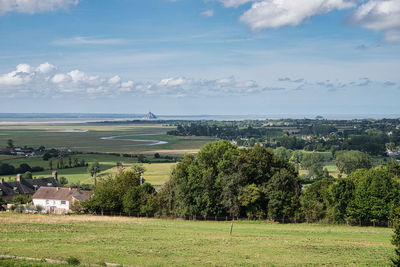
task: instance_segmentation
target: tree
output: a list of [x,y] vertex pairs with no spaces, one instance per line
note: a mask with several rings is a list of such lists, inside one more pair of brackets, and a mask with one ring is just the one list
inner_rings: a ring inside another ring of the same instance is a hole
[[308,187],[302,195],[300,199],[302,208],[307,222],[317,221],[323,219],[327,214],[327,210],[330,205],[330,188],[334,181],[330,179],[322,179],[322,180],[315,182]]
[[49,160],[49,169],[52,170],[53,168],[53,161],[51,160]]
[[300,190],[300,183],[297,177],[297,174],[294,170],[282,169],[275,173],[268,183],[266,189],[268,196],[269,200],[268,205],[268,216],[272,219],[277,220],[282,220],[283,223],[286,218],[293,218],[298,207],[297,205],[293,205],[299,202]]
[[349,174],[355,170],[357,169],[361,169],[363,168],[368,169],[372,167],[372,160],[370,156],[360,151],[357,151],[353,150],[351,151],[340,151],[336,152],[335,157],[335,161],[338,168],[341,173],[344,173]]
[[139,154],[138,157],[138,162],[141,163],[145,163],[146,159],[146,158],[143,154]]
[[94,180],[94,185],[97,185],[97,173],[101,172],[100,171],[100,164],[96,161],[92,163],[88,166],[88,173],[90,173],[90,174]]
[[[227,141],[210,143],[202,147],[196,157],[192,155],[185,155],[182,162],[178,163],[172,173],[170,181],[161,189],[159,199],[162,206],[161,213],[182,216],[236,216],[263,217],[268,214],[269,192],[277,194],[271,196],[275,202],[276,199],[282,200],[280,207],[286,208],[284,216],[291,216],[292,212],[288,205],[296,206],[290,197],[288,201],[278,198],[281,196],[285,197],[289,195],[291,179],[296,179],[297,174],[293,165],[287,160],[275,156],[271,149],[267,149],[257,145],[248,149],[241,149]],[[282,170],[281,176],[276,176],[274,182],[268,187],[269,181]],[[286,187],[280,183],[288,183]]]
[[[116,175],[100,180],[94,191],[93,197],[83,203],[84,208],[93,212],[123,212],[121,211],[130,212],[141,212],[142,205],[147,205],[148,195],[155,195],[155,190],[151,185],[146,183],[140,186],[140,177],[144,170],[141,166],[137,166],[129,170],[123,171]],[[150,213],[150,209],[143,209]]]
[[26,172],[22,175],[23,180],[24,179],[32,179],[32,173],[28,171]]
[[319,153],[304,153],[302,157],[301,166],[305,169],[309,171],[310,175],[314,177],[315,178],[321,178],[323,174],[323,163],[324,159],[322,155]]
[[391,260],[395,267],[396,266],[400,266],[400,208],[398,207],[397,207],[394,213],[393,224],[394,230],[393,228],[393,233],[391,242],[395,247],[395,257],[391,259]]
[[32,170],[32,169],[29,164],[26,163],[22,163],[17,169],[16,171],[19,173],[31,172]]
[[399,205],[400,187],[399,183],[393,179],[393,178],[387,170],[383,168],[371,169],[367,171],[362,171],[360,170],[353,173],[349,176],[354,182],[356,186],[353,200],[349,203],[348,212],[349,218],[354,222],[371,222],[375,224],[377,222],[387,222],[392,216],[393,212],[393,208]]
[[4,175],[15,174],[16,172],[16,170],[14,166],[6,163],[4,163],[0,165],[0,175]]
[[336,222],[343,222],[347,221],[347,212],[349,203],[351,202],[354,196],[355,186],[354,182],[349,178],[343,178],[338,180],[335,184],[333,184],[331,189],[333,208],[333,217]]
[[68,182],[67,178],[62,176],[62,177],[59,178],[59,181],[61,185],[65,185],[69,183]]
[[295,164],[295,165],[297,169],[298,172],[299,170],[299,166],[302,160],[303,154],[304,153],[298,150],[294,150],[290,158],[290,161]]
[[289,160],[292,154],[292,151],[288,149],[287,149],[284,147],[279,147],[274,150],[274,154],[278,157],[282,158],[283,159]]
[[7,148],[14,148],[14,143],[12,139],[8,139],[7,142]]
[[32,200],[32,196],[30,195],[17,195],[13,197],[12,202],[15,203],[23,204],[30,203]]
[[266,212],[261,205],[259,205],[260,201],[262,201],[262,195],[263,193],[257,185],[253,184],[249,184],[251,185],[248,185],[242,189],[240,195],[238,196],[238,200],[240,204],[241,207],[245,208],[246,212],[246,216],[252,218],[256,217],[260,218],[265,216]]
[[79,214],[84,212],[84,208],[81,203],[80,201],[74,200],[76,201],[72,201],[70,209],[72,210],[72,212]]
[[53,156],[49,153],[47,152],[45,153],[44,153],[43,157],[42,157],[44,161],[50,160],[49,159]]

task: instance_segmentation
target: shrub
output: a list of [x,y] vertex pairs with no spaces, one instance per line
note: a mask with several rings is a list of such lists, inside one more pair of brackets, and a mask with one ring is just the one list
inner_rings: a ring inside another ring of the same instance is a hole
[[42,212],[44,208],[40,205],[36,205],[35,209],[37,210],[35,211]]
[[15,203],[25,204],[31,202],[32,200],[32,196],[30,195],[17,195],[13,197],[12,202]]
[[72,256],[68,258],[67,257],[66,262],[70,265],[80,265],[80,260],[77,258]]

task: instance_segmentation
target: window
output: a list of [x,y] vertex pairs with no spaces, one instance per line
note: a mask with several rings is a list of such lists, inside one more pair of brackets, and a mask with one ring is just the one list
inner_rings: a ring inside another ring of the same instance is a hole
[[62,206],[63,205],[66,205],[66,201],[61,201]]
[[46,205],[50,204],[49,203],[49,200],[46,200]]

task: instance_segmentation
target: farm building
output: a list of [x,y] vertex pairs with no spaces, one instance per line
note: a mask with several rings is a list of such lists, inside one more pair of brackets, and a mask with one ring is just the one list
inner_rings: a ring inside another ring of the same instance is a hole
[[23,179],[20,174],[18,174],[15,181],[9,182],[5,182],[3,178],[0,178],[0,198],[4,199],[4,200],[8,201],[12,200],[13,197],[17,195],[33,195],[39,188],[43,186],[52,187],[57,187],[62,185],[58,181],[57,172],[53,172],[52,177],[45,178],[31,179]]
[[32,196],[33,204],[36,206],[41,206],[46,212],[59,214],[63,214],[71,211],[71,205],[77,201],[81,202],[86,200],[90,197],[91,193],[90,191],[85,191],[74,188],[48,187],[42,187]]

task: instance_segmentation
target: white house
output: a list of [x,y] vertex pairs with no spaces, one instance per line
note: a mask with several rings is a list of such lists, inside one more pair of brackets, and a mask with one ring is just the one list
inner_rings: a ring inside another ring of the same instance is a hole
[[36,206],[41,206],[47,212],[52,213],[63,214],[71,211],[71,206],[75,201],[79,201],[79,202],[87,200],[90,196],[92,192],[79,190],[75,188],[48,187],[40,187],[35,193],[32,197],[33,203]]

